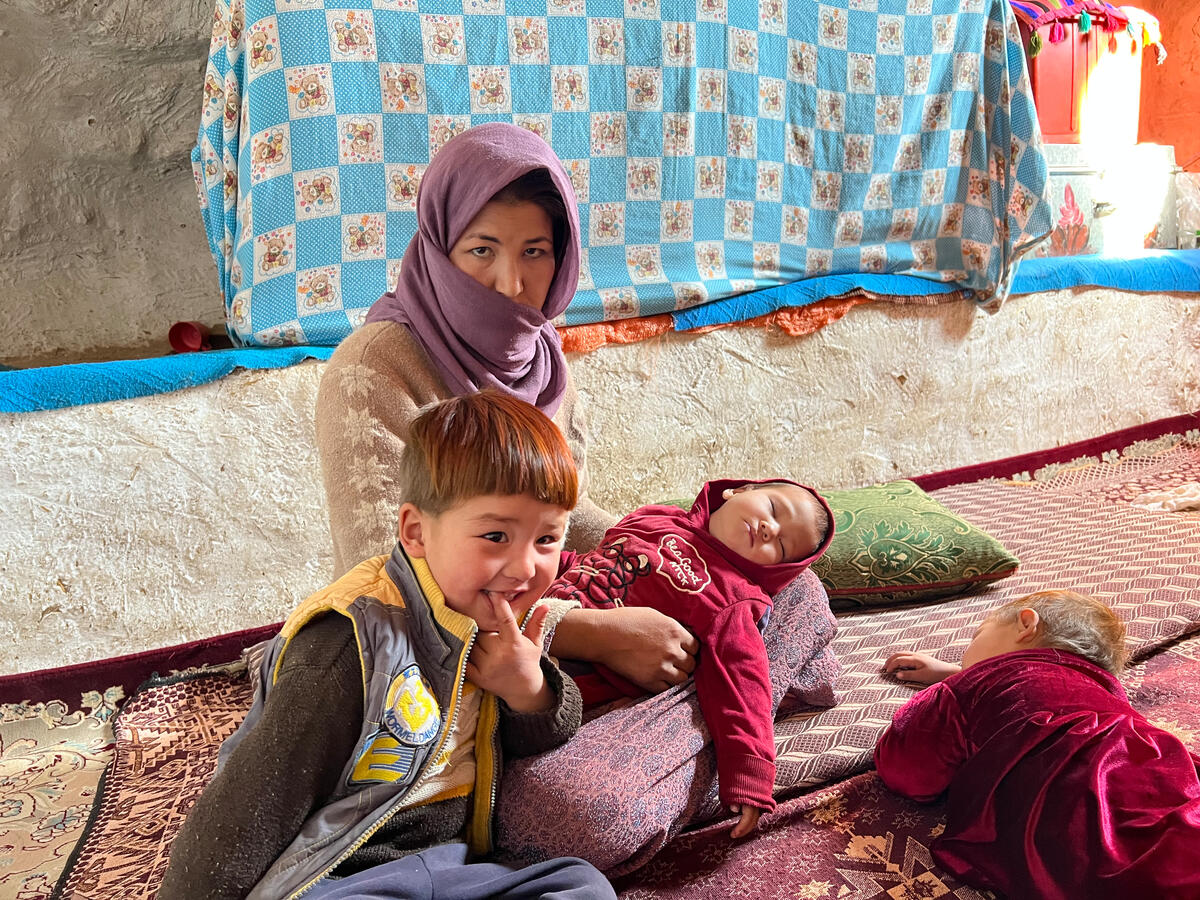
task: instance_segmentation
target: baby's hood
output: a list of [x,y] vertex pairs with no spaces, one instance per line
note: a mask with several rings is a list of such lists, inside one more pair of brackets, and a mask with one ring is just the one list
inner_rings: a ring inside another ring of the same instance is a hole
[[816,498],[828,515],[829,527],[823,540],[811,555],[799,561],[769,565],[756,563],[741,556],[714,538],[712,542],[723,555],[749,580],[760,587],[768,594],[774,595],[793,580],[826,552],[834,536],[834,515],[826,500],[813,488],[785,478],[769,478],[765,479],[723,479],[707,482],[701,490],[689,514],[689,518],[706,533],[710,516],[725,503],[723,492],[727,489],[735,489],[745,485],[755,485],[785,483],[803,488]]

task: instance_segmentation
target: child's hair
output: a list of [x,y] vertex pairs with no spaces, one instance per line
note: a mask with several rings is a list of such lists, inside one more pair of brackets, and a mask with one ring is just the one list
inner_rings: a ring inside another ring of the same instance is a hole
[[544,503],[570,510],[576,505],[578,484],[576,467],[568,445],[556,425],[535,406],[495,389],[488,389],[429,405],[412,422],[409,438],[402,453],[397,477],[405,498],[423,512],[438,515],[461,502],[480,496],[529,494]]
[[534,169],[512,181],[490,198],[490,202],[513,204],[533,202],[544,210],[551,221],[552,229],[552,242],[556,262],[561,262],[565,249],[567,238],[567,215],[564,200],[554,184],[548,169],[543,167]]
[[1042,646],[1057,648],[1078,654],[1114,674],[1120,674],[1128,657],[1125,645],[1126,628],[1109,606],[1094,598],[1074,591],[1061,589],[1040,591],[1010,602],[993,611],[989,617],[1003,624],[1015,621],[1021,610],[1026,608],[1035,610],[1040,618],[1039,635]]

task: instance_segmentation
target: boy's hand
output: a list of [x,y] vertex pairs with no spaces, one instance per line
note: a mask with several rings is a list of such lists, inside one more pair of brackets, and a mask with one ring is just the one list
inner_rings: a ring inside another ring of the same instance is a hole
[[729,807],[731,812],[740,813],[739,820],[730,833],[730,838],[737,839],[749,835],[756,829],[762,809],[745,804],[734,804]]
[[927,654],[911,652],[895,653],[887,659],[884,665],[884,671],[901,681],[929,685],[937,683],[962,670],[960,665],[944,662]]
[[529,618],[525,634],[521,632],[509,603],[492,599],[493,611],[501,624],[497,632],[479,632],[467,663],[466,673],[469,679],[480,688],[490,691],[505,701],[512,710],[521,713],[539,712],[552,706],[553,696],[540,665],[544,626],[549,609],[544,606],[535,608]]

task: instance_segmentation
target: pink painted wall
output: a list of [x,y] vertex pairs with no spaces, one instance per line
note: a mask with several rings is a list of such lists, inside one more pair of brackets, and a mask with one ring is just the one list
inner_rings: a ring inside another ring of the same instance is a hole
[[1200,172],[1200,0],[1141,0],[1138,7],[1158,18],[1168,56],[1161,66],[1155,64],[1153,49],[1146,48],[1142,71],[1139,141],[1174,145],[1177,163],[1190,172]]

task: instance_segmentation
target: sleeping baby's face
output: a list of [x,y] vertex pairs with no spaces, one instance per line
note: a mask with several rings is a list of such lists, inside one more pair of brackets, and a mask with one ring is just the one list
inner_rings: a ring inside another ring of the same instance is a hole
[[708,532],[723,544],[746,559],[761,564],[771,564],[800,561],[814,553],[824,536],[819,523],[820,504],[810,492],[798,486],[782,484],[750,485],[725,490],[725,503],[710,515]]

